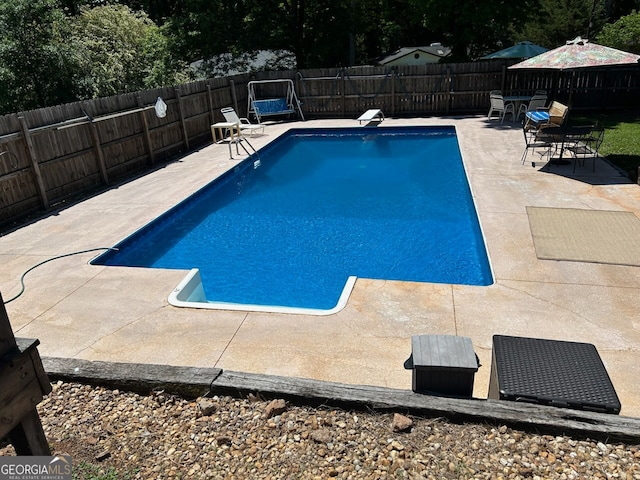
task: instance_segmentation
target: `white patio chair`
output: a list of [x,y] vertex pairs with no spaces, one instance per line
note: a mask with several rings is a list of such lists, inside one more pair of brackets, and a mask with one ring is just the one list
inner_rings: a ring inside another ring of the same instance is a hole
[[252,137],[259,129],[260,133],[264,133],[265,125],[260,123],[258,124],[253,124],[246,118],[240,118],[232,107],[226,107],[221,109],[221,112],[225,118],[227,122],[235,123],[239,124],[241,132],[248,131]]
[[521,115],[526,115],[527,112],[543,109],[546,105],[547,101],[547,95],[534,95],[531,99],[528,104],[525,103],[521,104],[516,116],[516,120],[520,118]]
[[488,119],[490,120],[493,114],[497,112],[500,117],[502,123],[503,123],[505,115],[510,112],[515,122],[515,112],[514,107],[512,103],[505,103],[504,99],[502,95],[490,95],[490,109],[488,115]]

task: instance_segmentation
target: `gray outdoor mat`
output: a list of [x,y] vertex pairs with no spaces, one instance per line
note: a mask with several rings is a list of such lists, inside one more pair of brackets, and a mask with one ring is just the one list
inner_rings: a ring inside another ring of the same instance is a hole
[[541,259],[562,260],[634,266],[640,266],[640,220],[632,212],[533,207],[526,207],[537,257]]

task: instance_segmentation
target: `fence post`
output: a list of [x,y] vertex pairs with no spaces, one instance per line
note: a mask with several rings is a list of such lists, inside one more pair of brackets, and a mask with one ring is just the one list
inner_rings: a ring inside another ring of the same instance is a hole
[[391,116],[395,116],[395,81],[396,73],[394,68],[392,68],[391,71]]
[[210,125],[212,125],[215,123],[214,114],[213,103],[211,86],[210,85],[208,81],[207,84],[207,97],[210,116]]
[[340,72],[341,74],[341,110],[342,117],[343,119],[346,115],[346,93],[345,88],[346,90],[345,72],[344,67]]
[[181,127],[183,132],[183,136],[185,145],[187,151],[190,149],[188,135],[182,106],[182,102],[179,90],[178,88],[174,88],[178,105],[178,109],[180,118]]
[[38,164],[36,152],[30,134],[29,129],[23,116],[18,116],[23,136],[26,143],[31,164],[41,202],[45,210],[49,210],[49,204],[42,176]]
[[96,123],[89,123],[90,131],[95,150],[99,168],[101,173],[102,180],[104,185],[109,185],[108,175],[105,162],[98,131]]
[[[237,113],[241,110],[238,109],[237,97],[235,87],[235,83],[231,78],[229,81],[229,86],[233,104],[235,109]],[[247,112],[247,118],[248,116],[248,110]]]
[[[297,71],[294,77],[294,92],[298,92],[297,93],[299,104],[303,105],[304,104],[304,100],[301,96],[300,79],[300,75]],[[300,110],[302,110],[302,108],[300,105]]]
[[[149,129],[148,122],[145,109],[140,111],[140,116],[142,123],[144,132],[145,144],[146,149],[149,156],[149,162],[150,166],[153,166],[155,162],[155,157],[152,145]],[[137,94],[137,103],[140,108],[144,107],[142,99],[140,94]]]
[[454,97],[452,87],[453,89],[453,80],[450,67],[447,67],[446,70],[447,80],[449,85],[448,92],[448,99],[446,107],[446,114],[448,115],[450,112],[451,106],[453,102]]

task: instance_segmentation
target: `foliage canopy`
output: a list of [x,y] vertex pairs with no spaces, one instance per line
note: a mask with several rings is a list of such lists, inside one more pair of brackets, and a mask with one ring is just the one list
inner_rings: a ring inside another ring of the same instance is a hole
[[[424,46],[436,41],[452,48],[453,55],[447,61],[468,61],[525,39],[552,49],[577,36],[596,38],[599,43],[638,53],[640,49],[640,19],[635,9],[640,8],[640,0],[523,0],[516,2],[501,0],[472,1],[424,0],[200,0],[0,0],[0,110],[7,113],[88,98],[110,95],[188,81],[195,73],[188,65],[195,61],[217,59],[208,71],[220,74],[238,64],[233,59],[251,58],[260,50],[293,52],[299,69],[371,64],[379,57],[406,46]],[[279,63],[271,61],[266,68],[277,68]]]
[[24,110],[73,100],[73,85],[70,74],[73,70],[73,50],[68,41],[70,30],[64,14],[57,8],[55,0],[1,0],[0,5],[0,107],[4,112]]
[[72,19],[72,42],[77,62],[75,77],[76,94],[78,98],[92,98],[139,90],[164,84],[173,80],[168,55],[168,42],[158,26],[153,23],[144,12],[133,12],[129,7],[122,5],[109,5],[92,8],[82,8],[80,14]]
[[597,42],[618,49],[631,52],[636,54],[640,54],[640,14],[634,11],[630,14],[622,17],[614,23],[605,25],[596,38]]

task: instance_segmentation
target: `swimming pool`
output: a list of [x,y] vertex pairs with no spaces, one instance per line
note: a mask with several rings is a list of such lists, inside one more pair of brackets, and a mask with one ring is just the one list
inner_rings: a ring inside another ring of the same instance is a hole
[[380,127],[372,128],[292,129],[259,151],[259,158],[251,157],[117,245],[118,252],[110,251],[94,260],[93,264],[191,270],[169,299],[176,305],[318,314],[330,314],[344,306],[356,277],[391,280],[476,285],[490,285],[493,281],[481,231],[453,127]]

